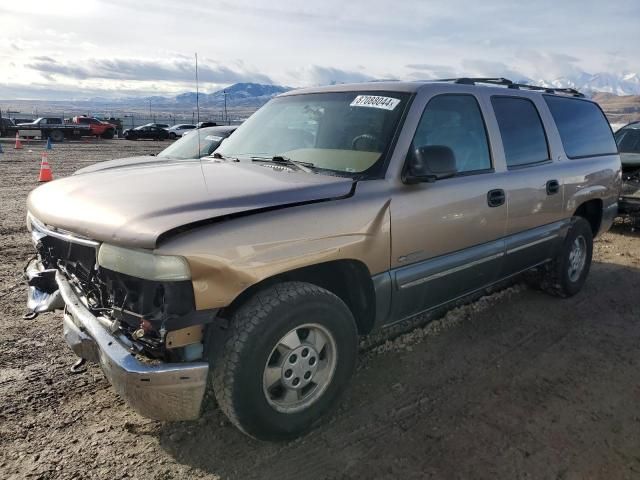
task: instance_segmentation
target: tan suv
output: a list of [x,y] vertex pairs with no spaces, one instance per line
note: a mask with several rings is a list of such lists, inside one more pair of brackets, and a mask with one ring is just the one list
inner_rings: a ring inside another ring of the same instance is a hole
[[347,384],[357,358],[357,337],[442,305],[532,268],[541,288],[565,297],[579,292],[590,268],[593,236],[609,228],[616,212],[621,166],[612,132],[599,106],[572,90],[541,89],[498,79],[461,79],[416,83],[395,82],[342,85],[289,92],[270,101],[220,146],[213,156],[198,162],[98,171],[60,179],[33,190],[28,201],[28,225],[39,255],[27,268],[30,287],[29,306],[32,313],[64,307],[64,337],[79,357],[98,362],[115,389],[142,415],[163,420],[193,419],[200,414],[203,396],[209,383],[222,410],[243,432],[260,439],[286,439],[304,432],[333,405]]

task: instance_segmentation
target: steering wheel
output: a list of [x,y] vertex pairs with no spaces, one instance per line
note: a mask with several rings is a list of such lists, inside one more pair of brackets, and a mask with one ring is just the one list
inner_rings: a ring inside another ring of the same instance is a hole
[[363,134],[356,136],[352,141],[352,149],[354,150],[358,150],[357,145],[358,142],[366,140],[375,146],[378,142],[378,141],[377,137],[371,134]]

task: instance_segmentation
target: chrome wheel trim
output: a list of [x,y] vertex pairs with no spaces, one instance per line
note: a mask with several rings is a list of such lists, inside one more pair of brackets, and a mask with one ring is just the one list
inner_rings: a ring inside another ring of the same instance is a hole
[[568,277],[571,282],[576,282],[580,277],[584,269],[586,262],[587,253],[586,240],[582,235],[578,235],[573,242],[569,254]]
[[300,325],[290,331],[279,340],[267,359],[263,373],[263,391],[268,404],[281,413],[293,413],[306,409],[318,400],[331,383],[337,364],[337,349],[335,340],[330,332],[321,325],[313,323]]

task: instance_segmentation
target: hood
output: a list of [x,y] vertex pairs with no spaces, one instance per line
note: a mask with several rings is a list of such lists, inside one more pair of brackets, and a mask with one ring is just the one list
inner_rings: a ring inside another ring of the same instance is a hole
[[173,159],[147,155],[149,156],[130,157],[105,161],[90,165],[82,168],[74,172],[74,175],[100,171],[116,168],[121,168],[141,166],[149,166],[170,163],[174,161],[178,161],[182,162],[187,161],[198,161],[198,159]]
[[351,194],[353,179],[270,168],[261,164],[230,163],[213,161],[199,162],[186,162],[182,161],[150,168],[116,168],[68,177],[45,184],[32,191],[28,198],[28,209],[31,214],[45,224],[96,240],[129,247],[154,248],[160,235],[176,228],[194,223],[255,210],[340,198]]

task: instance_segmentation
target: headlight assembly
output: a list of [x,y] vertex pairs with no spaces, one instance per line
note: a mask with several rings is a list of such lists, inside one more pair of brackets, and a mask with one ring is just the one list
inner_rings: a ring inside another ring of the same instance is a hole
[[175,281],[190,280],[191,276],[189,266],[185,258],[178,256],[157,255],[147,251],[124,248],[103,243],[100,247],[98,255],[98,263],[101,267],[138,278],[156,281]]

